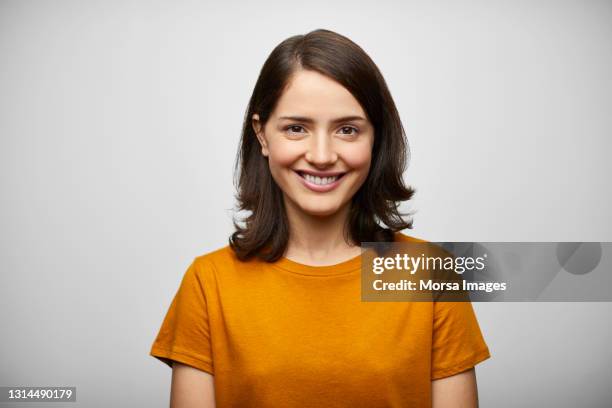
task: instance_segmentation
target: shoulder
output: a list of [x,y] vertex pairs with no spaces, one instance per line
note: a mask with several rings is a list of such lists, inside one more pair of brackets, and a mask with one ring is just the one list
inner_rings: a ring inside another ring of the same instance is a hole
[[259,262],[258,259],[254,258],[248,261],[243,261],[239,260],[234,252],[229,245],[209,251],[196,256],[193,262],[195,269],[203,273],[207,273],[207,271],[216,272],[241,269],[245,267],[254,266],[254,264]]
[[211,263],[226,262],[235,259],[234,253],[228,245],[217,248],[200,254],[195,257],[195,262],[202,264],[207,263]]
[[396,232],[395,235],[395,242],[401,242],[420,243],[424,243],[428,242],[428,241],[408,235],[405,234],[401,232]]

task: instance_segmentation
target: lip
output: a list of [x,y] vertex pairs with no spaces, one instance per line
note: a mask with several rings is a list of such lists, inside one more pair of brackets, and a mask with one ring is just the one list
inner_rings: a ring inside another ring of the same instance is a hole
[[343,174],[347,172],[337,171],[325,171],[305,170],[297,169],[296,172],[301,173],[309,174],[309,175],[321,177],[331,177]]
[[[295,170],[294,173],[306,188],[316,192],[326,192],[331,191],[338,187],[342,182],[346,173],[347,172],[321,172],[306,170]],[[308,181],[303,177],[299,174],[300,172],[315,176],[322,177],[330,177],[338,175],[343,175],[332,183],[324,185],[319,185],[312,183]]]

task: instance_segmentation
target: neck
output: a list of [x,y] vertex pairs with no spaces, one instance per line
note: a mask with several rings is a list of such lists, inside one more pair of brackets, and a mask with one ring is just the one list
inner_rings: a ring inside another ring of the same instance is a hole
[[358,255],[362,252],[360,247],[352,242],[346,242],[344,232],[350,209],[350,201],[336,213],[326,216],[316,216],[306,213],[300,209],[290,200],[285,197],[285,205],[289,226],[289,238],[287,250],[284,256],[294,261],[311,265],[323,265],[339,263]]

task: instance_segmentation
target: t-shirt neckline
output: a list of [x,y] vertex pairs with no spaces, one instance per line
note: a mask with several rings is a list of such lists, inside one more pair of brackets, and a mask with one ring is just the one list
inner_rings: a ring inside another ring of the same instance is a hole
[[[295,274],[309,276],[333,276],[351,274],[361,271],[362,257],[364,253],[371,249],[361,247],[361,254],[337,264],[321,266],[307,265],[293,261],[283,256],[271,265],[284,271],[290,272]],[[399,231],[394,234],[394,242],[425,242],[425,241],[401,234]]]
[[286,271],[301,275],[316,276],[331,276],[347,274],[351,272],[361,271],[361,259],[362,255],[361,254],[336,264],[320,266],[308,265],[293,261],[285,257],[281,258],[272,264],[274,266]]

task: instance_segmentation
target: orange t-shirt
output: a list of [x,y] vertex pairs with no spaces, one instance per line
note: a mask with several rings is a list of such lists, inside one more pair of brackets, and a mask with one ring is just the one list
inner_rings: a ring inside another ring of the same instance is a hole
[[[172,360],[192,366],[214,375],[216,407],[431,407],[431,380],[453,375],[469,369],[490,357],[470,302],[361,302],[361,256],[331,266],[308,266],[283,258],[273,264],[255,259],[247,262],[238,261],[231,248],[227,247],[196,257],[185,273],[150,351],[151,355],[170,365]],[[396,241],[425,242],[397,233]]]

